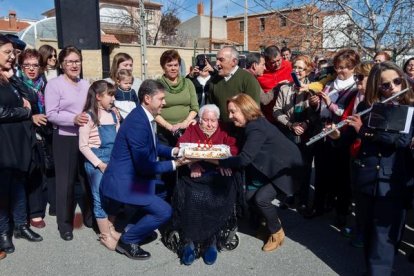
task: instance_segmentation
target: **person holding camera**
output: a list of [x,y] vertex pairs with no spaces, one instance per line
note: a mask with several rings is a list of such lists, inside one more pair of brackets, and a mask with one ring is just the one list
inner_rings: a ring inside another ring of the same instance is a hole
[[197,64],[193,67],[191,71],[186,77],[191,80],[195,87],[199,106],[201,107],[205,105],[207,102],[209,87],[210,83],[211,75],[214,74],[214,69],[211,65],[207,56],[205,55],[197,55]]
[[[191,122],[196,116],[199,109],[195,88],[192,81],[180,75],[180,70],[181,58],[179,54],[176,50],[167,50],[160,56],[160,64],[163,69],[164,73],[159,80],[163,85],[165,89],[165,99],[166,103],[160,114],[155,117],[158,126],[157,129],[157,135],[161,143],[170,146],[175,146],[178,139]],[[171,194],[176,181],[176,172],[163,174],[163,179],[166,185],[168,198]]]

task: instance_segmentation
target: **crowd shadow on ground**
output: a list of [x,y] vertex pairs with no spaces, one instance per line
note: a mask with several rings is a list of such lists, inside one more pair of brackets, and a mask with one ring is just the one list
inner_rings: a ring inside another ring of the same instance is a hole
[[[278,214],[287,238],[302,245],[306,250],[310,250],[313,254],[339,275],[364,275],[365,271],[363,248],[358,248],[351,246],[350,239],[344,236],[339,229],[333,226],[333,222],[335,217],[333,212],[311,219],[305,219],[294,209],[289,209],[283,210],[278,207]],[[414,233],[410,227],[407,228],[401,248],[395,260],[394,271],[394,275],[411,275],[414,270],[414,264],[409,262],[407,257],[413,250],[412,244],[414,241]],[[239,223],[239,232],[243,233],[250,236],[262,239],[264,243],[269,234],[263,234],[263,230],[258,227],[254,227],[247,218],[243,218]],[[352,216],[348,225],[352,227],[353,221]],[[410,216],[414,216],[412,211]]]

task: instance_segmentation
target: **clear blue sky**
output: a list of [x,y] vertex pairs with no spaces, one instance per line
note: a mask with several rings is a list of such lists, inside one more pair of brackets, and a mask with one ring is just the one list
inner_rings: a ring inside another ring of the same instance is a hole
[[[33,19],[41,19],[44,11],[54,8],[54,0],[0,0],[0,16],[7,16],[9,10],[16,10],[18,18]],[[183,21],[184,21],[196,15],[197,9],[197,3],[201,0],[156,0],[150,2],[156,2],[164,5],[164,8],[177,6],[179,12],[178,17]],[[213,0],[213,16],[221,16],[226,15],[230,16],[244,13],[244,0]],[[249,13],[263,11],[263,7],[258,6],[253,0],[248,0],[249,9]],[[210,0],[203,0],[204,4],[204,10],[206,15],[209,14],[210,4]],[[81,3],[87,0],[77,0]],[[278,1],[279,3],[285,1]]]

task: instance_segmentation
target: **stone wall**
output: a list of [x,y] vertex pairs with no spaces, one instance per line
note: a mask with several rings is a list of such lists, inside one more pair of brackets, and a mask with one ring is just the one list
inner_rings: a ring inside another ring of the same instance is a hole
[[[194,48],[188,48],[169,46],[147,46],[147,62],[148,60],[147,68],[148,78],[157,78],[161,76],[163,72],[159,60],[162,53],[169,49],[176,49],[184,61],[186,69],[186,73],[189,73],[190,66],[192,65],[192,59],[194,55]],[[82,50],[83,60],[83,72],[84,78],[91,81],[101,79],[102,75],[102,65],[101,50]],[[113,49],[110,55],[111,64],[113,58],[117,53],[122,52],[127,53],[133,57],[134,61],[133,71],[135,76],[141,78],[141,51],[140,46],[129,44],[121,44],[120,46]],[[44,39],[36,41],[36,47],[38,48],[44,44],[48,44],[56,48],[57,48],[57,40],[48,40]],[[202,49],[196,49],[195,55],[205,52]]]

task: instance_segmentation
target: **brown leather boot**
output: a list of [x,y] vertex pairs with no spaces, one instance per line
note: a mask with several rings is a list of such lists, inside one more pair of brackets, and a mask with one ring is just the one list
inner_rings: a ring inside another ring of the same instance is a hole
[[267,242],[262,248],[263,251],[268,252],[275,250],[283,244],[285,238],[285,234],[282,228],[279,231],[273,234],[271,234]]
[[5,252],[0,250],[0,260],[5,258],[7,256]]

